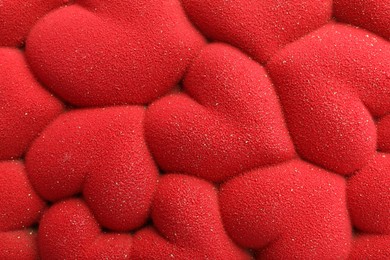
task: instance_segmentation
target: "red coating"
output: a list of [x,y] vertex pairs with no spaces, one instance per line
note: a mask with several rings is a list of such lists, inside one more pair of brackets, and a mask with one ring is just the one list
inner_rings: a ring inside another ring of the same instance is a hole
[[85,259],[92,260],[120,259],[130,259],[133,248],[132,237],[128,234],[103,234],[97,237],[97,238],[87,251]]
[[[218,203],[218,196],[215,187],[206,181],[198,179],[194,177],[177,174],[168,174],[160,178],[153,203],[151,216],[154,224],[159,233],[171,243],[180,248],[184,248],[196,253],[195,259],[250,259],[248,255],[234,244],[225,232],[221,219]],[[168,242],[162,243],[156,247],[161,247],[162,252],[169,250],[171,247]],[[155,254],[156,249],[152,248],[149,254],[153,258],[158,258]],[[159,240],[150,235],[147,239]]]
[[390,236],[386,235],[387,236],[373,235],[368,234],[366,235],[360,235],[356,237],[353,242],[353,246],[350,254],[347,260],[364,260],[369,259],[382,260],[386,260],[390,258],[390,246],[389,248],[390,240]]
[[42,259],[84,259],[88,249],[96,239],[100,232],[99,226],[92,214],[84,202],[79,199],[71,199],[57,203],[45,212],[40,223],[38,233],[38,242],[39,254]]
[[388,40],[390,39],[390,2],[387,0],[358,0],[354,1],[344,0],[333,0],[333,14],[339,21],[352,24],[366,29],[371,31],[383,37]]
[[390,259],[390,178],[390,29],[390,0],[303,0],[207,0],[157,0],[153,1],[89,0],[0,0],[0,260],[94,259],[189,259],[322,259]]
[[347,199],[350,216],[352,222],[357,229],[365,232],[377,234],[386,234],[390,235],[390,173],[390,154],[378,153],[369,161],[367,165],[355,173],[352,177],[348,179],[347,186]]
[[36,234],[34,231],[26,229],[27,230],[21,230],[4,232],[0,232],[0,259],[25,260],[35,260],[39,259],[37,244]]
[[165,171],[183,172],[204,178],[211,181],[223,181],[242,172],[262,165],[282,162],[295,156],[294,149],[286,128],[279,103],[271,83],[264,69],[258,64],[236,49],[223,44],[212,44],[205,48],[190,67],[184,79],[184,89],[187,94],[174,94],[163,98],[153,103],[147,110],[145,124],[145,137],[156,160]]
[[372,115],[379,116],[389,113],[390,109],[390,87],[389,83],[390,51],[389,43],[378,37],[368,32],[344,25],[331,23],[291,44],[274,56],[267,66],[269,72],[280,98],[288,127],[298,153],[304,158],[328,169],[343,174],[349,174],[365,165],[376,150],[376,130]]
[[142,260],[146,259],[151,260],[155,260],[175,258],[179,259],[188,260],[196,259],[202,257],[197,252],[187,248],[183,248],[179,247],[174,244],[170,243],[160,236],[156,230],[151,227],[143,229],[139,231],[134,235],[133,246],[132,250],[131,259],[138,260]]
[[0,48],[0,160],[16,159],[25,154],[27,148],[43,129],[47,125],[62,112],[62,104],[42,87],[33,76],[26,63],[22,52],[18,50],[10,48]]
[[50,125],[34,143],[31,147],[26,157],[26,162],[29,178],[37,192],[44,198],[53,201],[57,201],[83,192],[86,202],[101,225],[112,230],[127,231],[141,226],[147,219],[150,205],[155,187],[158,173],[145,144],[143,137],[143,127],[144,109],[140,107],[113,107],[104,109],[75,110],[62,115]]
[[[203,38],[192,26],[186,18],[178,2],[170,0],[146,1],[121,1],[115,0],[107,4],[103,1],[83,1],[79,4],[72,5],[52,12],[39,21],[32,29],[27,40],[26,49],[26,55],[32,70],[42,82],[55,93],[70,103],[79,106],[99,106],[127,104],[146,104],[169,91],[181,78],[188,64],[197,53],[203,44]],[[45,46],[44,51],[41,46]]]
[[276,51],[282,48],[287,44],[303,36],[327,23],[331,15],[332,1],[328,0],[314,0],[308,1],[294,0],[286,1],[264,0],[260,1],[256,0],[238,0],[234,1],[218,0],[201,1],[197,0],[181,0],[183,6],[187,14],[191,20],[200,30],[203,33],[212,40],[225,42],[239,48],[249,54],[257,60],[262,63],[266,62]]
[[9,231],[26,228],[38,222],[45,205],[44,201],[37,195],[27,177],[23,164],[15,161],[4,161],[0,163],[0,231]]
[[36,22],[52,10],[58,8],[62,5],[67,4],[70,0],[2,0],[0,7],[0,46],[21,47],[24,43],[29,32]]
[[236,243],[244,247],[259,249],[258,259],[281,259],[285,258],[292,259],[334,259],[338,257],[343,258],[347,257],[350,249],[351,237],[351,228],[345,201],[345,181],[342,177],[299,160],[294,160],[282,164],[253,170],[226,182],[220,187],[219,202],[223,223],[227,232]]
[[385,152],[390,153],[390,114],[380,119],[377,124],[378,144],[378,149],[381,151]]

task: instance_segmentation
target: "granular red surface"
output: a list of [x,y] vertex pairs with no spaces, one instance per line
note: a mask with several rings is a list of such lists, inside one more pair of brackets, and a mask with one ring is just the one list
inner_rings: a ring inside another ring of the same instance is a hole
[[250,259],[390,259],[390,0],[315,0],[311,1],[247,0],[157,0],[151,1],[59,0],[41,1],[0,0],[0,259],[81,259],[189,259],[233,260]]

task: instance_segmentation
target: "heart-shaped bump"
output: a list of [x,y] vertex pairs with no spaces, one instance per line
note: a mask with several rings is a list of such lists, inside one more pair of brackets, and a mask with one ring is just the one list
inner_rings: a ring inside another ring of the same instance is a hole
[[0,109],[0,160],[7,160],[22,157],[31,143],[46,126],[56,117],[62,112],[62,104],[42,87],[33,76],[26,63],[22,52],[16,49],[8,48],[0,48]]
[[379,37],[363,30],[344,25],[331,23],[291,44],[274,56],[266,66],[273,81],[285,112],[286,121],[297,151],[302,157],[323,167],[341,174],[349,174],[359,169],[365,165],[375,152],[377,139],[376,128],[372,116],[378,117],[383,116],[390,112],[390,44]]
[[192,21],[205,35],[214,40],[219,41],[226,42],[244,51],[253,57],[258,61],[265,62],[279,49],[291,42],[322,26],[331,18],[332,8],[332,1],[328,0],[313,0],[309,1],[291,0],[287,1],[275,0],[238,0],[234,1],[218,0],[203,1],[195,0],[181,0],[183,6]]
[[190,67],[184,79],[184,89],[187,94],[176,94],[165,97],[153,103],[147,110],[145,122],[145,136],[150,149],[159,165],[164,171],[182,172],[201,177],[211,181],[221,181],[247,170],[266,164],[273,164],[287,160],[295,156],[294,148],[285,125],[281,109],[276,95],[264,69],[257,63],[236,49],[223,44],[211,44],[203,50]]
[[[194,253],[198,256],[194,259],[251,259],[248,254],[233,243],[226,233],[222,224],[219,211],[217,191],[213,185],[203,180],[190,176],[179,174],[167,174],[160,178],[153,202],[152,211],[151,215],[155,227],[166,241],[163,242],[150,233],[146,237],[158,242],[147,251],[152,259],[157,259],[156,252],[162,250],[166,252],[173,247],[188,249],[188,254]],[[138,242],[139,247],[148,240],[142,243]]]
[[150,205],[157,180],[158,172],[150,155],[144,140],[143,133],[144,107],[112,107],[99,109],[76,110],[63,114],[47,127],[40,137],[32,145],[26,157],[26,165],[29,179],[39,194],[47,200],[55,201],[69,197],[82,192],[88,205],[101,225],[112,230],[127,231],[141,226],[147,219]]
[[245,173],[226,182],[220,187],[219,202],[223,224],[228,234],[238,245],[259,250],[258,255],[260,259],[283,259],[287,257],[293,259],[326,259],[347,258],[350,249],[351,237],[351,231],[345,198],[345,181],[342,177],[299,160],[294,160],[281,164],[258,169]]
[[204,44],[203,38],[192,26],[188,21],[182,9],[178,0],[139,1],[125,2],[116,0],[108,2],[100,1],[84,1],[52,12],[39,21],[30,32],[26,45],[26,55],[32,70],[42,82],[56,94],[72,104],[79,106],[96,106],[126,104],[146,104],[165,93],[179,82],[188,64]]

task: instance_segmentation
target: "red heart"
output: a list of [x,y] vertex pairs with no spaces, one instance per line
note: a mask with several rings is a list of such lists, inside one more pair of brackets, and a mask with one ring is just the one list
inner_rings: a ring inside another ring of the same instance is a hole
[[103,1],[81,1],[71,6],[59,9],[47,15],[34,26],[29,35],[26,45],[26,55],[32,70],[45,85],[65,100],[73,104],[81,106],[94,106],[124,104],[145,104],[165,93],[180,80],[189,62],[203,45],[203,39],[187,20],[177,0],[160,0],[158,1],[133,1],[129,2],[117,1],[107,3]]
[[145,135],[155,159],[164,170],[169,171],[189,173],[213,181],[221,181],[247,170],[266,164],[278,163],[290,159],[295,155],[293,146],[287,131],[277,97],[264,69],[258,64],[234,48],[221,44],[212,44],[205,48],[190,67],[184,80],[184,88],[188,95],[178,94],[162,98],[151,105],[147,111],[145,123]]
[[368,32],[340,24],[330,24],[291,44],[274,56],[267,65],[268,72],[273,80],[284,110],[287,124],[298,153],[304,158],[333,171],[343,174],[349,174],[365,165],[375,152],[377,136],[373,116],[380,117],[390,112],[390,46],[388,42]]
[[101,225],[114,230],[125,231],[140,227],[146,220],[149,213],[149,208],[156,183],[158,172],[149,153],[143,138],[143,127],[144,109],[140,107],[113,107],[104,109],[75,110],[62,115],[46,128],[42,134],[32,145],[26,157],[26,165],[30,181],[41,196],[46,199],[55,201],[69,197],[82,192],[88,205]]
[[237,244],[248,248],[259,249],[259,259],[326,259],[347,258],[350,249],[351,237],[351,228],[345,200],[345,180],[340,176],[326,171],[299,160],[293,160],[286,163],[262,168],[245,173],[228,181],[220,187],[219,204],[221,208],[221,216],[225,227],[228,234]]

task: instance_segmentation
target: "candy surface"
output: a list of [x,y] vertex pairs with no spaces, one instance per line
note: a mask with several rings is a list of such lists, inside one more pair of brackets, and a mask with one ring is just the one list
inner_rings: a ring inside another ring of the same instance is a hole
[[60,259],[101,260],[128,259],[151,260],[174,259],[194,260],[299,259],[327,260],[342,259],[390,259],[390,4],[389,0],[207,0],[142,0],[132,1],[110,0],[0,0],[0,259],[43,260]]

